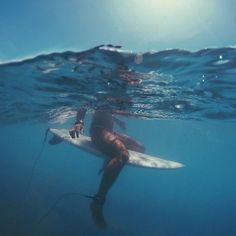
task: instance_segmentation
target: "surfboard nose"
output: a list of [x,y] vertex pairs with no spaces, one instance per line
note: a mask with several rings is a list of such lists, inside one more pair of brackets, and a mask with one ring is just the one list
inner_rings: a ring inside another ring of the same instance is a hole
[[181,168],[185,167],[185,165],[181,163],[175,162],[175,168]]

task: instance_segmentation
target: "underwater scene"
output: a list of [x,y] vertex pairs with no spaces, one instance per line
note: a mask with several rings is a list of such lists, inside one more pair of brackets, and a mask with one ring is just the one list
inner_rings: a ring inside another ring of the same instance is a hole
[[[0,64],[0,151],[0,184],[1,188],[0,201],[0,235],[6,236],[23,235],[29,236],[66,235],[105,235],[124,236],[128,235],[171,236],[232,236],[236,235],[235,145],[236,135],[236,47],[211,48],[194,51],[174,49],[141,53],[124,50],[119,46],[109,45],[100,45],[88,50],[43,54],[32,58]],[[167,166],[155,166],[152,162],[147,168],[147,158],[135,164],[131,160],[132,152],[127,153],[128,149],[154,156],[160,162],[167,160]],[[92,148],[99,150],[106,156],[105,163],[96,152],[82,145],[78,148],[71,142],[82,140],[84,136],[92,136]],[[50,128],[67,130],[63,136],[55,136]],[[80,120],[83,124],[83,132],[76,137],[75,132]],[[115,121],[108,130],[110,116]],[[132,147],[133,142],[138,145],[138,149]],[[180,166],[168,166],[175,162]],[[87,111],[81,113],[81,108]]]

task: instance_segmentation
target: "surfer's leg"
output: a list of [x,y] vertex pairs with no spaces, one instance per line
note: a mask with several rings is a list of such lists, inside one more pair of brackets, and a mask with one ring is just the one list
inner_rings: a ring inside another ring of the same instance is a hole
[[106,195],[110,188],[117,178],[120,172],[126,163],[129,157],[129,155],[128,151],[123,143],[117,138],[115,138],[110,144],[108,148],[110,153],[113,153],[114,157],[110,160],[105,169],[103,173],[102,179],[98,190],[96,195],[95,196],[93,201],[90,206],[91,207],[92,215],[94,221],[97,226],[101,228],[105,228],[106,226],[106,222],[103,215],[103,205],[105,202]]
[[145,149],[144,145],[139,142],[135,140],[129,136],[125,134],[117,134],[117,137],[123,142],[127,149],[128,149],[142,153],[146,152],[145,151]]
[[122,142],[118,139],[116,139],[112,145],[116,149],[115,152],[117,152],[117,155],[111,159],[104,170],[104,171],[100,185],[98,190],[97,195],[103,197],[104,199],[108,191],[117,178],[120,172],[128,160],[129,156],[128,152],[126,148]]
[[111,157],[111,158],[107,165],[104,169],[104,171],[100,185],[98,190],[97,195],[101,196],[105,198],[106,195],[108,191],[112,185],[115,181],[124,165],[125,165],[129,158],[129,154],[127,149],[125,145],[119,138],[117,135],[111,132],[103,131],[101,136],[97,139],[96,145],[99,146],[100,150],[106,154]]

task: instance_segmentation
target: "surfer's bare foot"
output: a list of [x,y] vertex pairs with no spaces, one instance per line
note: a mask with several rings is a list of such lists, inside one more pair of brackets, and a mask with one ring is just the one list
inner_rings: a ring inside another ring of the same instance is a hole
[[97,227],[99,227],[100,229],[104,229],[108,226],[107,225],[106,221],[103,215],[103,204],[98,203],[95,199],[90,205],[90,207],[92,215],[93,220]]

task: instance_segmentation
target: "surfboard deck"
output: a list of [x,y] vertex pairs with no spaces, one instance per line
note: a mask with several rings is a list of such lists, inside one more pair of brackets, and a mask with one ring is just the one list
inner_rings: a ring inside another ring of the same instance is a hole
[[[168,169],[172,169],[179,168],[183,167],[184,165],[178,162],[167,160],[157,157],[142,153],[136,152],[131,150],[127,150],[129,151],[129,159],[127,163],[128,164],[134,166],[148,168]],[[93,144],[90,137],[81,134],[79,138],[72,138],[69,133],[69,130],[65,129],[56,129],[52,128],[48,130],[53,134],[72,145],[80,149],[95,155],[104,159],[108,159],[110,157],[108,157],[96,148]]]

